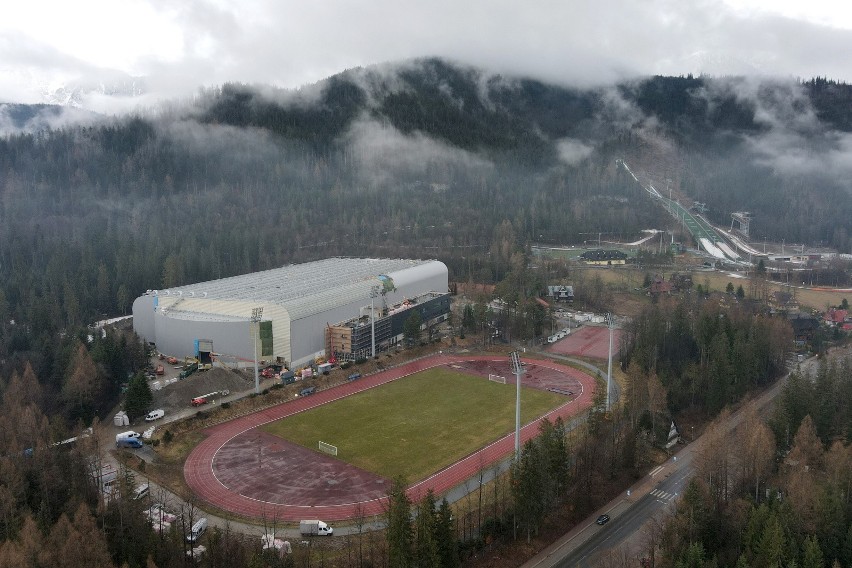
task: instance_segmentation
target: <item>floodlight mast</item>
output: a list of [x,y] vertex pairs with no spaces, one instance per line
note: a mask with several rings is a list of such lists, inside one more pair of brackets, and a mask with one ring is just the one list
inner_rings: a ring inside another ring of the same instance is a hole
[[371,331],[372,353],[372,358],[376,358],[375,333],[375,322],[374,301],[376,297],[378,297],[381,288],[377,285],[373,285],[370,290],[371,306]]
[[255,394],[260,394],[259,382],[257,341],[259,334],[259,323],[261,320],[263,311],[263,307],[252,308],[251,317],[253,336],[254,365],[255,387]]
[[612,368],[613,335],[613,329],[615,323],[613,313],[606,313],[606,320],[609,331],[608,367],[607,378],[606,405],[606,412],[609,413],[611,402],[610,396],[611,390]]
[[515,456],[516,460],[520,460],[520,391],[522,368],[519,355],[517,351],[510,352],[512,369],[516,378],[516,408],[515,441]]

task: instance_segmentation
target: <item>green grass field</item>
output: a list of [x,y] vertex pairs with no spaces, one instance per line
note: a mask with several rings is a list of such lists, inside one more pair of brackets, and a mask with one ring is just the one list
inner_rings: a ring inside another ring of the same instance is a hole
[[[319,440],[338,447],[338,458],[368,471],[390,478],[401,475],[409,482],[415,482],[426,477],[514,430],[516,386],[491,382],[484,378],[467,375],[444,368],[437,368],[424,371],[284,419],[265,425],[263,429],[274,435],[315,450]],[[522,425],[566,402],[565,397],[541,390],[521,388]]]

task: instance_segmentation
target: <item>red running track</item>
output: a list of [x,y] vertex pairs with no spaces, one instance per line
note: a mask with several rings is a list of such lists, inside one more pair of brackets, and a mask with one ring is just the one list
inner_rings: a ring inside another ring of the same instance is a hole
[[[258,476],[258,458],[243,460],[248,463],[237,474],[229,468],[226,476],[220,466],[217,474],[216,459],[228,444],[246,443],[246,434],[257,427],[432,367],[446,365],[470,372],[476,369],[508,369],[507,357],[469,357],[438,355],[416,361],[303,397],[206,429],[207,437],[192,451],[184,465],[184,474],[189,487],[198,497],[214,506],[249,518],[294,521],[309,517],[332,521],[351,519],[357,515],[369,516],[383,514],[386,498],[375,493],[352,495],[351,500],[337,498],[335,504],[317,504],[315,495],[284,502],[272,492],[251,490],[264,484],[264,478]],[[473,478],[481,468],[490,466],[514,451],[514,432],[409,487],[408,495],[416,501],[430,488],[439,496]],[[591,406],[595,382],[593,378],[576,369],[547,361],[527,361],[522,383],[538,387],[558,386],[553,377],[562,374],[570,385],[580,385],[573,398],[544,416],[552,421],[559,417],[566,418]],[[521,444],[536,435],[541,417],[521,428]],[[248,450],[255,457],[264,450]],[[505,374],[511,384],[513,375]],[[227,486],[220,478],[227,478]],[[234,482],[247,479],[247,483]]]
[[[606,360],[609,352],[609,331],[607,326],[592,326],[586,325],[576,330],[564,338],[547,347],[545,351],[564,355],[583,356]],[[614,355],[618,352],[622,330],[613,329],[613,343]]]

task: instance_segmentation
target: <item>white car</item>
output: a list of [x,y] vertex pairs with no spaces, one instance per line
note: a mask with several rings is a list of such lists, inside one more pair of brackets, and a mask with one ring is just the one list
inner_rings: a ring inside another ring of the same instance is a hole
[[151,422],[159,419],[163,417],[165,413],[163,409],[159,409],[149,412],[145,417],[145,421]]

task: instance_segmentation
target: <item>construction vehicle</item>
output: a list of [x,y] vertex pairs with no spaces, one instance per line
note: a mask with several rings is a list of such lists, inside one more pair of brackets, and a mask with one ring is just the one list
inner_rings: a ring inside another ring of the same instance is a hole
[[180,379],[184,379],[190,376],[197,371],[199,367],[197,362],[193,358],[193,362],[185,364],[178,376]]
[[191,405],[197,407],[208,403],[212,401],[215,397],[220,396],[226,396],[230,394],[230,390],[223,390],[221,391],[214,391],[198,397],[191,399]]

